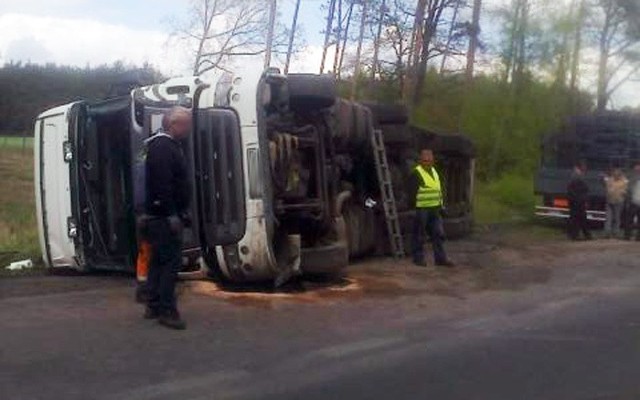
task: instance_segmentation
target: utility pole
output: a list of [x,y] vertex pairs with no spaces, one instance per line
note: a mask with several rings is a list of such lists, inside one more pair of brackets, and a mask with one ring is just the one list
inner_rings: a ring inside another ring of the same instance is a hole
[[374,49],[372,66],[371,77],[373,79],[375,79],[379,53],[380,39],[381,36],[384,17],[386,13],[386,0],[382,0],[381,6],[380,7],[379,20],[378,24],[377,31],[374,43]]
[[320,69],[320,74],[324,73],[325,62],[326,60],[327,50],[329,46],[329,42],[331,34],[336,3],[336,0],[331,0],[329,6],[329,10],[327,20],[323,50]]
[[264,63],[264,68],[266,69],[270,67],[271,61],[271,57],[273,44],[273,40],[275,21],[277,5],[277,0],[270,0],[269,23],[268,27],[267,40],[267,44]]
[[301,0],[297,0],[295,8],[289,40],[284,72],[285,76],[289,70],[291,57],[292,53],[294,40],[296,32],[297,27],[297,23],[299,12]]
[[351,90],[351,100],[355,99],[357,88],[357,82],[360,71],[361,55],[367,14],[367,8],[368,4],[366,1],[362,3],[362,7],[361,11],[362,13],[361,21],[360,30],[357,48],[355,65],[353,78]]

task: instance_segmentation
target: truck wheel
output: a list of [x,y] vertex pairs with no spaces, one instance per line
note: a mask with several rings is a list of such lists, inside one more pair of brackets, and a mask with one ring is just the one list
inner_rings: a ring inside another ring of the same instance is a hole
[[409,146],[412,146],[414,138],[412,132],[408,129],[406,125],[391,124],[382,127],[383,139],[386,144],[405,144]]
[[457,135],[437,135],[437,136],[434,142],[434,151],[442,153],[458,153],[472,158],[475,154],[475,148],[472,141],[464,135],[455,134]]
[[358,104],[354,104],[353,109],[353,136],[355,141],[358,145],[362,143],[367,143],[371,140],[373,127],[373,121],[371,111],[367,108],[363,106]]
[[393,105],[370,103],[364,103],[364,105],[370,109],[373,115],[374,120],[377,125],[383,125],[394,124],[403,125],[408,123],[409,119],[408,111],[406,107],[401,105]]
[[337,122],[336,136],[336,148],[341,149],[345,149],[352,133],[354,117],[354,108],[352,103],[342,99],[338,99],[335,108],[335,114]]
[[303,74],[288,74],[288,86],[290,101],[290,108],[296,111],[310,111],[330,107],[335,103],[337,95],[337,90],[335,81],[333,77],[329,75]]

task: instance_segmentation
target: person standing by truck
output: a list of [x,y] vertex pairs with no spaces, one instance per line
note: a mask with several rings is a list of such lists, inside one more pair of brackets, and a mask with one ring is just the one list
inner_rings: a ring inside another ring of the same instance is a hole
[[605,234],[605,238],[618,237],[620,232],[622,212],[628,188],[628,181],[620,168],[614,168],[610,176],[604,176],[603,178],[606,188],[606,192],[607,206],[606,211]]
[[190,193],[185,159],[180,141],[188,136],[191,130],[191,113],[187,108],[173,107],[163,117],[161,130],[155,135],[158,137],[148,143],[146,162],[146,211],[149,216],[146,232],[151,246],[151,258],[147,284],[148,292],[148,300],[145,315],[146,319],[158,319],[160,324],[175,329],[186,329],[186,324],[182,319],[177,308],[175,290],[177,275],[181,266],[181,257],[182,235],[185,214],[190,202]]
[[578,240],[581,232],[586,240],[593,239],[588,226],[587,213],[587,204],[589,192],[589,188],[584,179],[587,170],[586,163],[582,162],[578,162],[575,166],[570,180],[567,187],[567,193],[569,204],[569,217],[567,227],[567,234],[571,240]]
[[632,170],[629,176],[629,182],[627,194],[627,209],[625,215],[625,239],[630,241],[634,230],[636,231],[635,238],[636,241],[640,241],[640,160],[635,162]]
[[413,263],[418,266],[427,266],[424,251],[425,229],[428,233],[432,242],[435,264],[439,266],[453,267],[454,265],[447,257],[444,247],[444,231],[441,213],[444,207],[442,185],[438,172],[434,166],[434,156],[431,149],[421,149],[419,157],[419,161],[414,170],[412,186],[415,200],[415,214],[413,228]]

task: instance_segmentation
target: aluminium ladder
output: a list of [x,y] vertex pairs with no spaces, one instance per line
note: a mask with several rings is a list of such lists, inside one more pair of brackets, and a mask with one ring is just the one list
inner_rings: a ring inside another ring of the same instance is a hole
[[378,179],[380,188],[388,234],[391,246],[392,253],[395,258],[403,258],[405,255],[403,238],[400,227],[396,204],[386,152],[381,130],[374,128],[372,138],[372,144]]

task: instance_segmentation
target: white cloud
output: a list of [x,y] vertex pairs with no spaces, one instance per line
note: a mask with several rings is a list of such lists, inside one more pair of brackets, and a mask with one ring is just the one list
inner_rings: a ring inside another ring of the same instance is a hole
[[166,74],[177,74],[184,73],[184,57],[175,57],[166,45],[167,36],[164,32],[151,30],[140,30],[119,25],[109,24],[89,19],[78,19],[36,16],[23,14],[6,14],[0,16],[0,62],[17,61],[40,63],[48,62],[81,66],[90,65],[97,65],[119,61],[138,65],[148,62],[154,65]]

